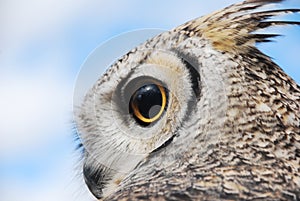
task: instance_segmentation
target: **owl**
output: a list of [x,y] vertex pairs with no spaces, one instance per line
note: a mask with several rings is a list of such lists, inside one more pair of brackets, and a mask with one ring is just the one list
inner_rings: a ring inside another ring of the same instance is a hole
[[130,51],[110,66],[87,93],[75,113],[76,126],[84,148],[83,155],[83,176],[88,189],[97,199],[110,200],[300,200],[300,87],[277,65],[270,58],[255,47],[257,43],[269,41],[278,34],[259,33],[260,30],[277,25],[300,25],[300,21],[275,21],[274,16],[299,12],[300,9],[265,10],[263,6],[281,2],[280,0],[249,0],[228,7],[222,10],[203,17],[197,18],[148,40]]

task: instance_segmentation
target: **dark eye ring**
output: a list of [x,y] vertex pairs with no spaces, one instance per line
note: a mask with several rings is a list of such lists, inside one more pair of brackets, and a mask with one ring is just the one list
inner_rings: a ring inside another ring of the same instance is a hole
[[129,111],[133,116],[137,122],[143,126],[147,126],[152,123],[156,121],[163,115],[167,108],[168,90],[164,87],[158,84],[153,83],[151,84],[147,84],[141,87],[134,92],[130,99],[129,106]]

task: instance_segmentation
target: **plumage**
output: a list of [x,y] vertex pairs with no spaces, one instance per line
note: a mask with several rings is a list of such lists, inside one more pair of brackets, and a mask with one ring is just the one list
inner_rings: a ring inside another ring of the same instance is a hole
[[[95,196],[107,200],[300,200],[300,86],[266,55],[259,51],[254,45],[259,42],[268,42],[279,34],[259,33],[262,29],[279,25],[300,25],[298,21],[275,21],[272,17],[300,12],[300,9],[255,10],[269,3],[279,3],[281,0],[248,0],[186,23],[172,30],[163,33],[138,46],[113,64],[88,93],[76,114],[76,123],[85,148],[84,174],[87,185]],[[154,93],[162,95],[166,93],[167,104],[160,104],[160,109],[155,114],[162,114],[158,119],[151,122],[153,116],[145,117],[151,123],[141,124],[139,118],[144,112],[136,112],[137,108],[144,109],[142,98]],[[154,89],[153,93],[145,93],[144,85]],[[131,107],[133,98],[139,105]]]

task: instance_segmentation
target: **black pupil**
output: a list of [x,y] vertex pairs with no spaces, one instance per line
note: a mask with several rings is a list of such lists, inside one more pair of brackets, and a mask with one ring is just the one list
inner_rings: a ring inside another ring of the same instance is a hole
[[140,88],[136,91],[132,97],[133,104],[136,106],[142,116],[148,119],[150,119],[154,117],[158,114],[161,109],[162,103],[162,96],[161,92],[159,88],[156,84],[149,84]]

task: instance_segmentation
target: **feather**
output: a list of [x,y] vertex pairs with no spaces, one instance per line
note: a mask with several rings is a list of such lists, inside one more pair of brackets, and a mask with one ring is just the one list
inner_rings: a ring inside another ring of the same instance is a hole
[[271,26],[275,26],[290,25],[300,25],[300,22],[294,21],[263,21],[265,22],[260,22],[258,26],[260,28],[266,28]]
[[177,31],[183,31],[189,36],[195,35],[196,36],[203,37],[211,41],[214,48],[220,51],[233,53],[240,52],[245,52],[249,47],[253,47],[258,42],[270,42],[272,37],[278,36],[278,34],[254,34],[252,33],[269,27],[283,25],[300,25],[300,22],[296,21],[273,21],[272,18],[278,16],[288,14],[300,13],[300,9],[286,9],[270,10],[255,12],[256,9],[270,3],[278,3],[282,0],[250,0],[235,4],[224,9],[207,16],[201,17],[186,23],[174,30]]

